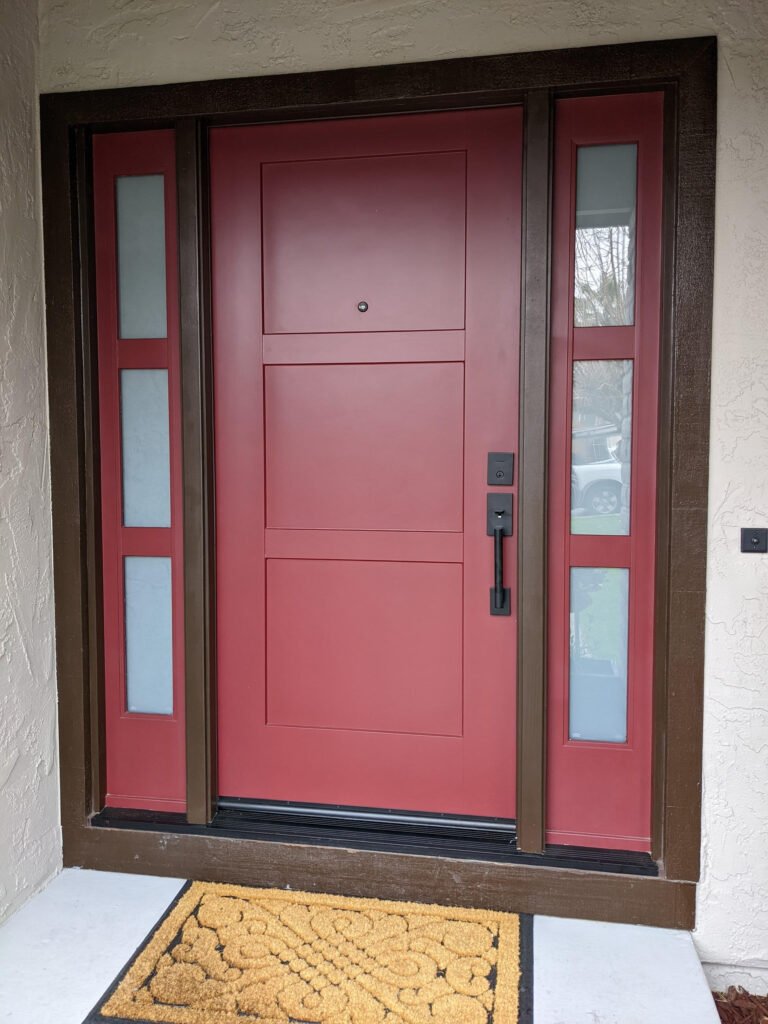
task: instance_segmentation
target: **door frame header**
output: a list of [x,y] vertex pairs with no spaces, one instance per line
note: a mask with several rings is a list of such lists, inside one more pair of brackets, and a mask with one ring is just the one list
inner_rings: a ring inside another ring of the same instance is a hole
[[104,744],[99,682],[102,677],[98,449],[89,140],[94,132],[160,127],[176,128],[179,220],[186,621],[185,632],[189,822],[208,822],[215,797],[213,464],[207,249],[206,128],[214,124],[308,120],[516,104],[524,105],[524,150],[519,565],[520,585],[518,734],[520,847],[534,853],[543,848],[545,786],[546,478],[552,131],[554,100],[566,96],[654,89],[665,93],[664,266],[655,659],[654,853],[664,876],[654,880],[548,869],[545,878],[532,866],[463,862],[459,872],[476,905],[682,927],[692,926],[699,865],[711,320],[713,281],[717,45],[710,37],[445,60],[376,67],[41,95],[41,128],[57,658],[64,864],[338,890],[353,894],[453,901],[456,875],[437,857],[431,873],[394,855],[292,846],[198,835],[91,827],[103,787]]

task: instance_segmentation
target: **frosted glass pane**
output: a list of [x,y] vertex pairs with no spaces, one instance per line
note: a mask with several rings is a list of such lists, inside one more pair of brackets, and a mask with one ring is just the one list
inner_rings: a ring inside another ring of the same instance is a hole
[[628,535],[630,523],[631,444],[633,367],[632,360],[591,360],[573,362],[573,381],[571,467],[571,532],[575,534]]
[[633,144],[580,147],[577,154],[577,176],[574,297],[574,323],[576,327],[627,325],[634,323],[636,190],[637,145]]
[[120,375],[122,457],[123,524],[129,527],[170,527],[170,486],[168,376],[167,370],[155,370],[121,370]]
[[627,738],[627,667],[629,570],[621,568],[571,568],[570,593],[570,640],[569,735],[572,740],[586,740],[624,743]]
[[119,305],[119,333],[121,338],[133,339],[152,338],[165,338],[167,333],[165,241],[164,175],[118,176],[116,183],[118,285]]
[[173,713],[171,559],[166,557],[125,557],[124,564],[126,658],[126,702],[128,712],[168,715]]

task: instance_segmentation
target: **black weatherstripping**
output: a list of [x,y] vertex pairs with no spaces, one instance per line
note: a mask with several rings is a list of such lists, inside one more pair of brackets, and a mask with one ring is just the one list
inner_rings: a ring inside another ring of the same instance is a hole
[[90,824],[95,827],[201,835],[274,842],[324,846],[426,856],[576,869],[625,875],[658,876],[658,867],[648,854],[555,845],[547,846],[543,854],[529,854],[518,851],[516,844],[516,823],[512,820],[348,807],[221,798],[214,819],[208,826],[188,825],[182,815],[147,811],[107,808],[92,818]]

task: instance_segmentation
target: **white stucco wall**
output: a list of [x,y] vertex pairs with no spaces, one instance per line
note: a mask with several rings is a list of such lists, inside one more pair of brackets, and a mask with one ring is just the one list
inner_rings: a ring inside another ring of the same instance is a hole
[[[44,91],[84,89],[421,60],[457,56],[711,34],[720,37],[720,77],[711,495],[706,708],[703,879],[700,889],[697,943],[705,961],[732,966],[709,969],[715,982],[744,979],[755,989],[768,990],[768,627],[768,557],[739,555],[739,525],[768,525],[768,4],[763,0],[449,0],[41,0],[41,78]],[[45,440],[40,436],[31,465],[40,466]],[[46,547],[41,572],[48,566]]]
[[40,199],[38,183],[37,124],[38,25],[36,7],[25,0],[0,0],[0,921],[46,881],[61,864],[56,758],[56,701],[53,642],[52,567],[46,383],[43,314]]

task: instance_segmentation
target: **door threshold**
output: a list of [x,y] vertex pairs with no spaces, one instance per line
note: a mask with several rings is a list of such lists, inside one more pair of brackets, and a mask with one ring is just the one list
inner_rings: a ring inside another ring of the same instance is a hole
[[541,855],[520,852],[516,845],[516,824],[515,820],[310,804],[221,798],[214,818],[208,826],[188,825],[183,815],[130,809],[106,808],[90,819],[94,827],[146,830],[376,851],[455,859],[474,860],[646,876],[658,876],[658,866],[647,853],[554,845],[549,845]]

